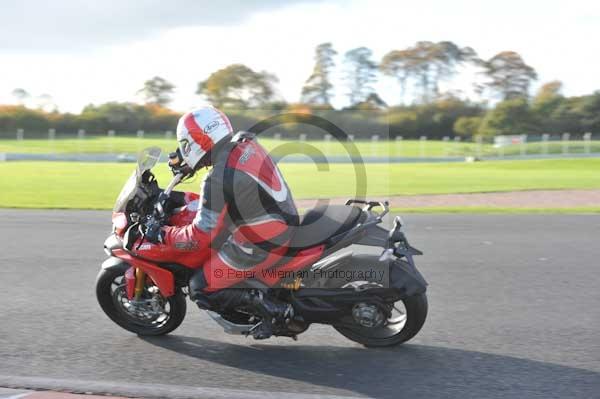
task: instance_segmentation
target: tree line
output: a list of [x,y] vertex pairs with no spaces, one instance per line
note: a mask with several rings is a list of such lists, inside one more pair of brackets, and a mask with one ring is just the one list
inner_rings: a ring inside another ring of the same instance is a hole
[[[456,135],[489,137],[500,134],[545,133],[556,134],[566,132],[576,134],[588,132],[600,133],[600,92],[578,97],[566,97],[561,93],[562,83],[557,81],[545,83],[532,97],[530,93],[531,84],[537,79],[537,72],[515,51],[503,51],[486,60],[480,58],[474,49],[446,41],[437,42],[421,41],[407,48],[390,51],[377,61],[369,48],[359,47],[345,52],[342,62],[344,80],[349,106],[336,111],[331,104],[336,90],[332,77],[336,69],[337,52],[331,43],[322,43],[315,48],[313,69],[302,87],[300,103],[286,103],[277,91],[277,76],[267,71],[255,71],[243,64],[233,64],[214,72],[197,84],[196,93],[215,105],[227,111],[243,128],[258,121],[267,112],[309,112],[318,113],[342,122],[352,122],[362,128],[354,134],[367,136],[387,125],[391,136],[415,137],[423,135],[434,138]],[[133,133],[139,129],[151,132],[174,129],[178,114],[169,109],[175,86],[160,76],[146,81],[139,92],[146,104],[114,103],[86,106],[79,115],[60,113],[52,107],[51,97],[46,94],[37,110],[15,105],[0,107],[0,131],[5,134],[17,128],[39,131],[52,127],[61,132],[73,132],[79,129],[100,133],[109,129]],[[461,70],[468,70],[474,75],[473,88],[475,99],[469,99],[459,93],[441,90],[445,83],[449,83]],[[394,78],[397,86],[397,104],[387,105],[375,90],[375,85],[382,76]],[[13,96],[23,104],[29,95],[24,89],[14,89]],[[302,129],[288,127],[283,130],[293,136]]]

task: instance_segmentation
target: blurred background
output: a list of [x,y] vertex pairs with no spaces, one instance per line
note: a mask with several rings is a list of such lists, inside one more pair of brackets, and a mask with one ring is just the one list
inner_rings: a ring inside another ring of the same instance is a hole
[[[8,0],[0,17],[0,63],[3,69],[0,84],[0,207],[109,208],[130,168],[120,163],[134,161],[137,151],[154,144],[169,152],[176,147],[174,132],[180,114],[206,102],[225,110],[236,130],[247,129],[267,117],[284,113],[314,114],[333,122],[346,132],[366,164],[370,178],[368,195],[385,196],[599,188],[600,122],[600,77],[597,73],[599,48],[592,39],[598,35],[599,5],[577,0],[567,10],[561,1],[544,2],[544,6],[514,1],[483,5],[475,1],[427,2],[306,0],[282,2],[225,0],[216,5],[201,1],[179,0],[167,3],[146,0],[125,4],[112,0],[99,4],[89,1],[64,0],[59,7],[34,0]],[[280,161],[299,199],[353,196],[351,161],[347,148],[328,132],[304,124],[288,123],[263,133],[260,140]],[[595,211],[596,197],[582,201],[547,203],[547,207]],[[502,207],[492,201],[449,203],[445,210],[467,206]],[[524,205],[518,201],[508,207],[534,208],[535,197]],[[418,208],[419,202],[398,202],[398,208]],[[313,166],[314,160],[332,165],[327,170]],[[310,180],[318,171],[321,185]],[[43,188],[44,199],[32,194]],[[486,161],[466,166],[463,161]],[[103,189],[88,192],[87,185]]]

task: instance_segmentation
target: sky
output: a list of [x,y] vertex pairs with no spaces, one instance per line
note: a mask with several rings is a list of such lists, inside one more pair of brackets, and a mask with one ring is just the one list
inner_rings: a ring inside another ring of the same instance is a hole
[[[371,48],[377,62],[390,50],[408,47],[421,40],[437,41],[446,40],[474,48],[482,58],[488,58],[501,51],[512,50],[521,54],[526,62],[537,70],[540,79],[536,84],[558,79],[564,83],[564,94],[571,95],[588,94],[600,88],[600,2],[576,0],[564,1],[512,0],[494,1],[446,0],[396,1],[380,0],[222,0],[218,1],[196,0],[101,0],[3,0],[0,16],[0,103],[16,103],[11,93],[16,88],[24,88],[34,97],[49,93],[61,111],[78,112],[87,104],[111,101],[142,101],[136,93],[147,79],[158,75],[177,85],[172,108],[183,112],[203,102],[195,93],[198,82],[207,78],[214,71],[233,63],[243,63],[256,70],[267,70],[279,78],[278,88],[282,97],[289,102],[298,101],[303,83],[312,72],[315,45],[330,41],[339,54],[334,82],[337,88],[334,106],[346,106],[347,99],[342,70],[343,53],[353,48],[363,46]],[[376,87],[382,98],[392,105],[400,100],[398,85],[393,79],[382,77]],[[446,89],[457,90],[470,94],[472,76],[464,70]]]

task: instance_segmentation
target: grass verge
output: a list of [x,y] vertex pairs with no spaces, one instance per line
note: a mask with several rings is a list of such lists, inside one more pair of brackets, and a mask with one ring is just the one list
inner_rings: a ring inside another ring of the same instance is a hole
[[[376,199],[399,195],[492,192],[544,189],[600,189],[600,159],[562,159],[557,160],[509,161],[470,163],[395,164],[365,164],[367,179],[364,185],[357,183],[355,166],[346,164],[317,165],[307,164],[282,164],[281,168],[296,199],[310,198],[354,197],[363,192],[369,197]],[[101,163],[34,162],[0,162],[0,207],[33,208],[49,208],[110,209],[123,184],[134,168],[134,164]],[[162,186],[166,185],[170,178],[170,173],[165,165],[160,165],[154,170]],[[201,175],[191,182],[180,186],[181,191],[200,191]]]

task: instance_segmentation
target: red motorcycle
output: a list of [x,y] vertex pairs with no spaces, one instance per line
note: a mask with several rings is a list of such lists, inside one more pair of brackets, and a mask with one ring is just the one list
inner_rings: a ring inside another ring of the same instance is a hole
[[[413,256],[423,254],[411,246],[402,230],[402,219],[396,216],[392,230],[381,227],[382,220],[389,210],[387,202],[370,202],[350,199],[345,205],[331,205],[310,210],[304,215],[291,240],[288,252],[278,263],[262,270],[255,270],[235,285],[235,289],[251,290],[261,298],[267,296],[287,305],[289,309],[282,320],[273,321],[274,335],[296,338],[313,323],[329,324],[346,337],[365,346],[391,346],[405,342],[417,334],[424,324],[427,313],[426,282],[415,266]],[[166,204],[174,187],[187,177],[178,173],[163,191],[151,171],[160,158],[160,148],[150,148],[141,153],[136,169],[123,187],[113,210],[113,233],[105,240],[104,249],[109,257],[102,265],[96,281],[96,293],[99,304],[110,319],[125,329],[140,335],[163,335],[175,330],[182,322],[186,314],[186,298],[190,276],[201,267],[183,258],[179,262],[159,263],[137,256],[135,246],[144,245],[143,232],[158,219],[171,226],[191,223],[197,211],[192,204],[170,210]],[[254,335],[266,316],[250,307],[219,311],[207,310],[208,314],[230,334]],[[381,252],[375,255],[337,252],[354,244],[381,248]]]

